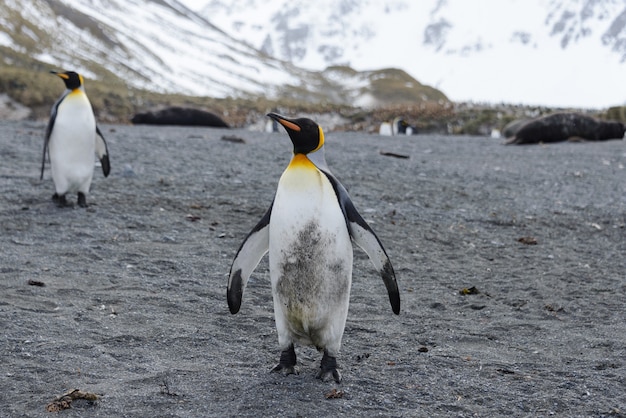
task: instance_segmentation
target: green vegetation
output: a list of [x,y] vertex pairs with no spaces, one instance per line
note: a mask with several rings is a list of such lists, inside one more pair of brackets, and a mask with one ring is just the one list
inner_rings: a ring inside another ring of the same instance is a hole
[[447,97],[440,91],[431,87],[423,85],[401,69],[384,69],[369,73],[370,87],[368,87],[370,93],[382,103],[415,103],[431,101],[435,101],[448,102]]
[[604,119],[609,120],[619,121],[625,123],[626,123],[626,106],[615,106],[609,108],[604,116]]
[[[297,86],[286,86],[280,94],[281,100],[273,100],[261,97],[226,98],[222,99],[157,93],[151,91],[129,88],[114,73],[98,68],[99,80],[85,79],[85,88],[99,120],[111,122],[127,123],[134,113],[160,107],[171,106],[185,106],[205,109],[220,115],[232,126],[243,126],[253,119],[273,109],[280,109],[284,112],[297,113],[337,113],[349,119],[369,119],[378,113],[377,110],[362,110],[341,102],[348,93],[339,90],[322,75],[315,79],[316,85],[314,89]],[[63,83],[48,72],[52,69],[61,70],[26,57],[12,50],[0,47],[0,52],[5,53],[5,60],[17,65],[0,67],[0,91],[5,93],[18,102],[32,109],[32,117],[38,119],[47,117],[51,106],[64,90]],[[442,93],[422,85],[400,70],[382,70],[377,72],[367,73],[376,85],[371,94],[382,103],[392,102],[420,103],[430,109],[430,98],[441,98],[445,104],[449,104]],[[346,66],[341,71],[352,77],[360,74]],[[390,112],[394,111],[394,105],[390,105]],[[406,87],[412,83],[415,87]],[[310,92],[319,90],[319,94]],[[400,92],[392,92],[399,88]],[[338,71],[336,66],[332,71]]]

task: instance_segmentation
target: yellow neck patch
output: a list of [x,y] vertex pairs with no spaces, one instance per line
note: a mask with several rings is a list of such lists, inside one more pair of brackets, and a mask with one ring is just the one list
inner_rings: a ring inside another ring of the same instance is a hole
[[305,154],[304,154],[299,153],[294,155],[288,167],[288,169],[297,168],[316,168],[314,164],[309,160]]
[[293,156],[289,165],[282,175],[280,181],[280,188],[284,188],[285,190],[296,191],[300,193],[308,193],[307,191],[319,189],[322,174],[312,162],[308,158],[305,154],[298,153]]
[[84,95],[84,91],[79,88],[74,88],[68,95],[68,96],[70,95],[74,97],[82,95]]

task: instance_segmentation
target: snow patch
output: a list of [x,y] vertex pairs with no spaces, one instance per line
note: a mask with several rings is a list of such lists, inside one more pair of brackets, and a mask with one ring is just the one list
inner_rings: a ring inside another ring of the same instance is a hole
[[369,2],[338,2],[334,0],[279,0],[268,2],[257,0],[205,0],[202,8],[202,0],[183,0],[224,31],[256,47],[275,52],[276,57],[311,70],[322,70],[328,66],[348,64],[356,70],[363,71],[385,68],[400,68],[421,82],[441,89],[451,100],[496,103],[502,102],[565,107],[604,107],[626,103],[626,85],[623,81],[626,70],[626,49],[619,51],[617,37],[625,34],[626,4],[623,0],[501,0],[496,1],[438,0],[392,0]]

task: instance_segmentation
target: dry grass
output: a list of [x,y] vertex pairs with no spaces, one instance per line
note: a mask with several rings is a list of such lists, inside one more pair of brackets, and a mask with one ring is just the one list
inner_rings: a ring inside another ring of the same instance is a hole
[[[134,113],[167,106],[184,106],[204,109],[220,115],[231,127],[243,127],[257,120],[268,111],[275,110],[290,114],[299,113],[317,114],[336,113],[348,120],[338,130],[373,132],[384,121],[390,121],[399,115],[421,132],[433,132],[457,134],[488,135],[492,129],[502,129],[509,121],[542,115],[561,109],[508,105],[493,105],[466,103],[451,103],[440,91],[421,84],[401,70],[388,69],[360,74],[348,67],[333,67],[326,70],[349,78],[357,76],[368,77],[371,85],[370,92],[380,104],[372,109],[360,108],[330,100],[328,96],[316,95],[302,88],[286,87],[279,100],[272,100],[262,97],[226,98],[195,97],[172,94],[161,94],[149,91],[129,88],[116,75],[101,68],[97,68],[98,80],[85,79],[86,88],[98,119],[103,122],[128,123]],[[5,47],[0,47],[0,51],[8,65],[0,67],[0,90],[22,104],[32,109],[32,117],[38,119],[47,118],[52,104],[64,90],[63,82],[49,73],[52,67]],[[626,107],[613,107],[604,112],[585,112],[599,118],[626,121]],[[318,91],[333,90],[321,73],[314,86]]]

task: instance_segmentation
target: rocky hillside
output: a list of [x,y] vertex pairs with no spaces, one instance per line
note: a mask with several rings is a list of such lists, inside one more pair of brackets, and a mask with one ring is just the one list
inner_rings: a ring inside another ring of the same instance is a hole
[[0,7],[0,51],[1,55],[0,82],[1,91],[24,105],[35,108],[48,106],[62,90],[62,84],[47,74],[50,69],[76,70],[85,76],[96,108],[112,118],[120,118],[136,109],[169,101],[185,101],[184,97],[208,97],[212,100],[188,99],[195,102],[227,101],[231,100],[261,102],[256,106],[273,105],[277,103],[312,105],[365,106],[372,107],[397,102],[447,101],[446,95],[434,88],[423,85],[403,71],[393,69],[358,72],[346,67],[335,67],[320,71],[305,70],[285,61],[270,57],[249,45],[233,38],[175,0],[153,0],[92,2],[88,0],[6,0]]

